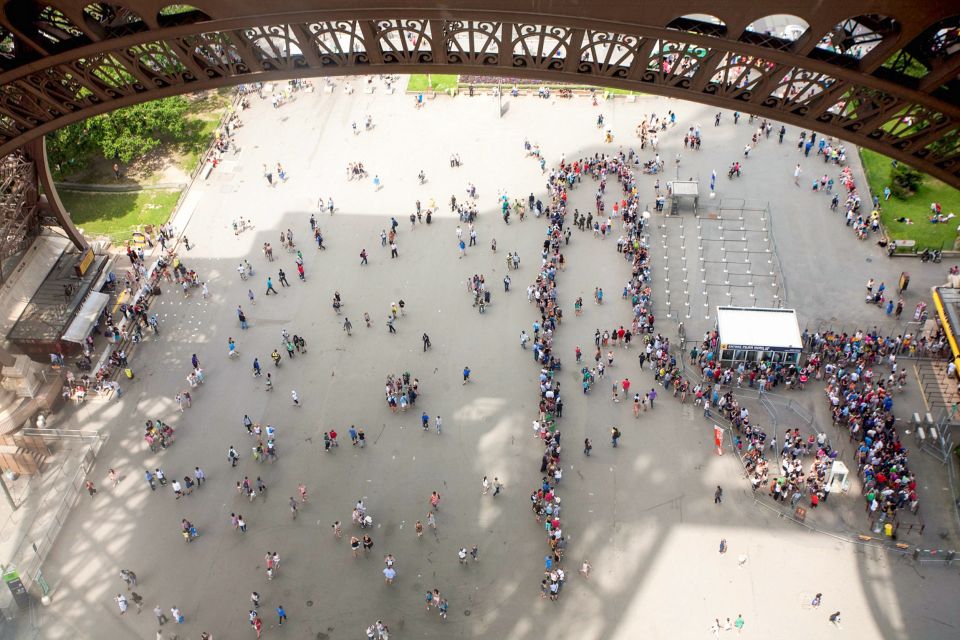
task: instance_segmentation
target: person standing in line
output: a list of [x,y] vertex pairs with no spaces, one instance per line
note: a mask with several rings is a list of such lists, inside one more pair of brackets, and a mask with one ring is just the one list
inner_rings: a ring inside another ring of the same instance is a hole
[[722,496],[723,492],[722,487],[718,485],[716,488],[715,495],[715,501],[714,499],[715,504],[721,504],[722,502]]

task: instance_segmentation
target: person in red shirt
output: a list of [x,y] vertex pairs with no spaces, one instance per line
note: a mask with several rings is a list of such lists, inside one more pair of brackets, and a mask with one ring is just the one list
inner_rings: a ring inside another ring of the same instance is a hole
[[622,384],[623,391],[626,397],[627,395],[628,397],[631,384],[631,383],[628,378],[624,378],[621,384]]

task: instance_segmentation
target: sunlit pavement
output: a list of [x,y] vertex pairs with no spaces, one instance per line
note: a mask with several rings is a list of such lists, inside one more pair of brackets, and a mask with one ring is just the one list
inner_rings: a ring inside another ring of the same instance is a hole
[[[634,143],[633,130],[644,113],[677,111],[678,127],[667,135],[659,152],[668,160],[677,154],[686,126],[702,124],[703,151],[683,153],[680,172],[707,183],[712,168],[719,174],[717,197],[769,200],[792,305],[811,328],[877,326],[889,332],[884,314],[862,304],[862,284],[871,276],[893,283],[905,264],[885,260],[873,244],[858,242],[822,197],[792,184],[797,131],[791,127],[783,147],[772,137],[754,150],[741,180],[727,181],[724,168],[737,158],[755,127],[713,124],[714,109],[648,97],[591,107],[588,100],[514,99],[500,120],[495,97],[438,98],[416,111],[409,96],[342,92],[302,94],[279,110],[254,97],[236,138],[242,150],[196,187],[187,233],[194,248],[181,258],[210,284],[210,301],[165,289],[155,306],[162,332],[134,354],[135,377],[119,402],[85,406],[66,426],[110,431],[93,479],[103,488],[92,501],[84,495],[44,568],[54,596],[32,634],[45,638],[155,638],[154,605],[181,607],[186,624],[163,626],[183,640],[208,630],[217,640],[255,636],[247,621],[250,591],[261,593],[265,637],[361,639],[367,626],[381,618],[397,638],[708,638],[710,622],[743,615],[745,638],[948,638],[957,636],[956,568],[921,566],[797,527],[754,505],[733,455],[717,457],[700,412],[666,397],[635,422],[628,404],[609,401],[610,380],[629,376],[637,390],[654,385],[651,373],[637,369],[636,351],[618,351],[615,365],[589,398],[580,394],[572,353],[577,344],[587,352],[595,329],[625,325],[630,309],[617,295],[629,275],[613,243],[575,232],[558,280],[566,319],[557,332],[555,347],[563,359],[563,521],[570,542],[565,566],[568,578],[559,603],[539,599],[546,537],[528,507],[543,449],[529,429],[536,410],[536,367],[518,339],[536,317],[524,291],[536,275],[545,224],[532,218],[505,227],[495,207],[498,189],[514,198],[543,197],[545,177],[523,150],[524,137],[541,145],[550,165]],[[449,195],[462,199],[470,181],[479,191],[478,245],[459,261]],[[393,416],[382,399],[385,376],[407,371],[419,379],[422,393],[415,410]],[[273,465],[253,462],[243,414],[278,427],[280,459]],[[181,478],[200,465],[209,483],[178,501],[168,486],[151,493],[142,475],[147,466]],[[350,557],[350,508],[362,497],[375,521],[369,558]],[[168,451],[152,455],[141,437],[143,420],[160,417],[176,426],[177,440]],[[305,336],[310,353],[274,369],[268,358],[284,329]],[[172,399],[184,387],[192,352],[199,356],[208,378],[183,416]],[[113,596],[127,590],[117,574],[122,567],[136,571],[145,609],[120,615]],[[332,427],[345,439],[350,424],[365,428],[369,446],[323,452],[322,433]],[[494,300],[485,316],[473,309],[464,281],[474,273],[486,275]],[[307,283],[298,282],[293,257],[279,246],[279,232],[290,228],[304,253]],[[910,262],[914,302],[946,269]],[[417,539],[413,522],[425,519],[433,490],[443,494],[437,529]],[[246,475],[267,482],[267,499],[250,505],[233,488]],[[447,621],[424,611],[424,592],[437,587],[451,604]],[[426,208],[435,197],[439,217],[411,231],[408,217],[417,198]],[[379,244],[391,215],[400,221],[396,261]],[[345,180],[349,161],[361,161],[384,185]],[[292,286],[265,298],[265,277],[283,267]],[[501,292],[506,251],[522,256],[509,293]],[[261,169],[280,161],[289,175],[287,183],[268,188]],[[586,180],[572,195],[572,205],[590,211],[596,184]],[[329,304],[338,289],[354,328],[349,338]],[[403,297],[407,307],[393,336],[384,325],[389,305]],[[292,522],[287,503],[303,481],[311,499]],[[443,435],[419,430],[419,409],[444,418]],[[328,250],[320,253],[310,241],[308,217],[316,212]],[[254,355],[274,377],[272,395],[250,372]],[[385,586],[381,572],[386,552],[397,557],[397,582]],[[269,549],[282,557],[278,578],[267,581],[263,559]],[[480,563],[460,567],[456,550],[478,544]],[[200,538],[185,545],[178,526],[184,516],[198,526]],[[831,499],[826,508],[859,512],[857,495]],[[484,475],[506,483],[500,496],[479,495]],[[605,146],[594,120],[601,111],[617,139]],[[243,257],[252,261],[256,277],[242,283],[234,269]],[[354,137],[349,126],[369,113],[376,127]],[[606,433],[616,423],[625,432],[619,450],[610,448]],[[243,513],[250,529],[243,535],[230,527],[230,512]],[[317,200],[331,196],[338,209],[333,217],[317,212]],[[255,229],[235,237],[229,224],[243,215]],[[241,332],[234,310],[243,304],[252,328]],[[105,486],[110,466],[125,475],[117,489]],[[232,443],[244,458],[234,470],[225,459]],[[602,308],[589,302],[596,285],[609,293]],[[595,568],[588,581],[576,573],[583,558]],[[226,341],[235,337],[241,357],[228,360]],[[577,295],[588,301],[580,319],[571,312]],[[584,436],[594,439],[594,456],[579,453]],[[269,264],[259,250],[271,241],[277,261]],[[801,161],[811,177],[823,168],[813,158]],[[652,200],[653,177],[641,178],[645,199]],[[334,520],[345,522],[341,541],[329,532]],[[725,486],[723,506],[712,503],[716,484]],[[290,615],[287,625],[276,627],[278,604]],[[474,370],[469,386],[460,384],[464,364]],[[434,347],[423,354],[419,337],[426,331]],[[449,168],[449,153],[460,153],[463,167]],[[824,594],[819,610],[807,605],[817,591]],[[837,609],[843,613],[839,628],[826,620]],[[673,325],[658,314],[658,328],[672,333]],[[298,390],[302,407],[292,407],[290,389]],[[370,266],[359,267],[363,247],[370,253]],[[725,556],[717,552],[721,537],[730,545]],[[812,406],[821,392],[807,390]]]

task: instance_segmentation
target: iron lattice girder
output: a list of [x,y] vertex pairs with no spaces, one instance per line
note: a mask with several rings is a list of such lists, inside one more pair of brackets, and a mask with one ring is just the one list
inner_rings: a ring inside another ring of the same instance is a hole
[[[547,81],[611,86],[680,98],[760,115],[849,140],[909,163],[956,186],[960,186],[960,107],[915,87],[858,70],[856,63],[832,64],[823,50],[815,57],[798,55],[778,37],[736,39],[746,24],[728,23],[727,35],[709,35],[660,27],[577,17],[585,10],[568,1],[558,0],[571,15],[524,14],[506,10],[362,9],[259,15],[210,19],[204,14],[166,28],[147,24],[125,30],[125,35],[99,40],[91,29],[71,49],[60,42],[55,53],[23,62],[0,76],[0,154],[5,154],[41,135],[75,121],[119,107],[190,91],[242,82],[312,76],[384,73],[469,73],[537,78]],[[893,37],[908,40],[944,18],[939,2],[931,2],[902,19],[903,29]],[[157,2],[136,0],[124,4],[148,22]],[[231,16],[224,0],[215,0],[200,7],[212,16]],[[809,19],[811,35],[826,22],[819,14]],[[25,37],[22,20],[8,24],[18,38]],[[797,41],[797,49],[810,49],[807,36]],[[877,7],[874,0],[853,3]],[[67,7],[64,15],[75,15],[76,9]]]

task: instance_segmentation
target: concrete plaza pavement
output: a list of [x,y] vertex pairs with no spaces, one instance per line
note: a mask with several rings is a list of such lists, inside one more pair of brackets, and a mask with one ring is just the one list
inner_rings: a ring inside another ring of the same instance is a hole
[[[612,244],[577,232],[565,253],[569,266],[558,278],[566,320],[557,331],[556,349],[563,359],[564,527],[568,535],[567,586],[556,604],[537,597],[546,544],[528,506],[543,448],[531,435],[538,371],[518,337],[536,317],[523,291],[534,276],[546,225],[532,218],[505,227],[495,207],[499,189],[514,198],[543,197],[545,177],[521,148],[525,137],[541,145],[549,164],[634,144],[633,129],[644,113],[676,111],[679,121],[659,150],[669,161],[682,146],[682,130],[697,121],[703,126],[703,151],[683,153],[680,172],[707,182],[712,168],[719,174],[718,197],[769,200],[789,299],[809,325],[896,327],[862,301],[862,285],[871,275],[892,284],[902,267],[854,237],[820,195],[792,186],[796,131],[792,127],[782,148],[773,137],[755,151],[741,180],[727,181],[724,168],[738,157],[753,128],[729,118],[714,129],[711,108],[643,96],[634,103],[515,99],[501,120],[493,97],[438,99],[415,111],[409,97],[340,92],[303,94],[277,111],[254,97],[237,137],[241,149],[190,194],[196,206],[184,229],[194,248],[180,255],[211,287],[210,301],[165,290],[152,309],[161,316],[161,335],[140,345],[133,358],[137,375],[116,403],[83,405],[59,425],[109,430],[95,478],[102,490],[76,507],[44,569],[53,591],[53,605],[40,611],[34,632],[44,638],[154,638],[153,605],[181,607],[187,623],[171,631],[186,640],[208,630],[216,639],[253,637],[246,615],[251,590],[262,594],[266,637],[361,639],[367,625],[381,618],[398,638],[557,638],[708,637],[712,620],[745,616],[744,637],[954,638],[960,619],[955,607],[956,568],[915,567],[891,555],[799,529],[754,504],[735,458],[712,453],[710,426],[693,407],[665,398],[635,422],[628,403],[611,403],[608,381],[628,375],[638,390],[655,384],[627,351],[589,397],[580,394],[572,354],[576,344],[588,350],[594,329],[624,325],[630,311],[617,295],[630,273]],[[479,189],[479,245],[459,261],[449,195],[463,199],[468,181]],[[385,376],[407,371],[421,380],[417,410],[393,416],[381,398]],[[280,460],[272,465],[252,462],[243,414],[278,427]],[[169,478],[184,477],[199,464],[210,480],[191,496],[175,501],[169,486],[152,493],[143,479],[143,469],[161,466]],[[375,521],[370,558],[350,558],[350,510],[361,497]],[[177,441],[166,451],[152,455],[140,436],[144,420],[160,417],[177,427]],[[199,356],[208,377],[186,414],[178,414],[172,396],[185,387],[191,353]],[[137,572],[145,610],[120,616],[112,597],[123,590],[119,568]],[[284,329],[305,336],[310,353],[274,369],[268,358]],[[344,441],[349,424],[365,427],[370,446],[323,452],[322,432],[335,427]],[[485,274],[494,302],[484,316],[474,310],[464,282],[473,273]],[[279,232],[290,227],[304,254],[307,280],[298,282],[293,258],[278,245]],[[437,530],[417,539],[412,524],[425,518],[433,490],[443,494]],[[251,505],[232,488],[244,476],[264,477],[267,499]],[[944,268],[911,262],[911,296],[942,277]],[[447,621],[424,611],[423,593],[436,586],[451,603]],[[408,228],[414,202],[440,205],[434,224]],[[392,215],[400,221],[396,261],[378,242]],[[502,293],[505,255],[519,250],[522,263],[509,293]],[[360,160],[384,185],[346,180],[345,165]],[[280,161],[290,177],[283,185],[268,187],[260,167]],[[348,338],[329,303],[338,289],[355,330]],[[303,481],[311,499],[292,522],[286,502]],[[401,298],[408,304],[393,336],[384,326],[389,304]],[[421,433],[418,410],[444,417],[444,434]],[[276,379],[272,395],[250,373],[255,354]],[[573,192],[573,206],[590,211],[595,188],[589,179]],[[321,252],[309,241],[309,214],[316,213],[329,250]],[[269,549],[283,558],[278,578],[268,583],[262,558]],[[397,557],[398,581],[385,586],[380,570],[386,552]],[[456,549],[478,544],[481,562],[464,568],[457,563]],[[196,523],[201,537],[187,546],[178,532],[182,516]],[[479,495],[483,475],[505,481],[501,496]],[[606,146],[593,122],[601,110],[617,138]],[[256,277],[241,283],[234,268],[243,257],[252,261]],[[243,513],[250,529],[244,536],[229,527],[229,513]],[[354,137],[349,126],[369,113],[376,127]],[[619,450],[610,449],[607,432],[616,423],[625,433]],[[243,215],[255,229],[235,237],[229,224]],[[242,332],[236,322],[236,305],[244,306],[252,327]],[[318,214],[317,200],[335,199],[336,215]],[[110,466],[125,475],[117,489],[105,486]],[[225,460],[231,443],[244,457],[235,470]],[[291,619],[280,629],[272,609],[282,603]],[[596,285],[609,293],[603,307],[589,303]],[[258,248],[271,241],[278,261],[268,264]],[[589,581],[575,573],[584,558],[595,567]],[[236,338],[241,357],[229,361],[225,341]],[[267,274],[272,274],[280,295],[264,297]],[[595,441],[591,459],[579,453],[584,436]],[[282,266],[293,286],[280,289],[275,271]],[[577,295],[587,300],[582,318],[571,313]],[[345,522],[342,541],[329,534],[334,520]],[[825,595],[819,611],[805,605],[817,591]],[[844,613],[839,629],[826,622],[835,609]],[[474,370],[470,385],[459,382],[464,364]],[[449,168],[449,153],[459,152],[465,166]],[[712,500],[717,483],[726,489],[721,507]],[[422,353],[421,333],[429,333],[434,348]],[[303,407],[292,407],[289,390],[298,390]],[[359,267],[360,249],[370,252],[370,266]],[[651,202],[653,176],[640,179]],[[657,329],[671,334],[673,326],[660,316]],[[716,552],[721,537],[730,543],[727,555]],[[369,311],[375,326],[363,327],[363,311]]]

